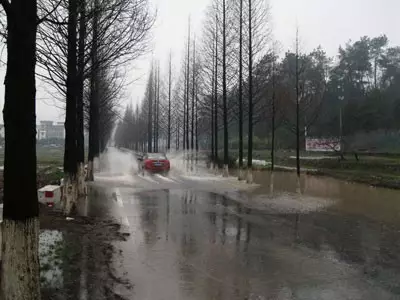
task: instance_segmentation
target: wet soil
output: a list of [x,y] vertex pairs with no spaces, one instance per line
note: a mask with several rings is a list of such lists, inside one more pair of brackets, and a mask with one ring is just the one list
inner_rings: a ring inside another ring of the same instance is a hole
[[40,217],[41,230],[40,237],[40,249],[39,253],[41,265],[41,283],[42,299],[123,299],[113,292],[118,285],[122,285],[126,288],[131,289],[129,283],[122,278],[117,276],[113,266],[121,253],[117,248],[118,241],[124,241],[128,235],[121,232],[120,225],[110,219],[103,219],[91,217],[74,216],[72,220],[59,213],[42,207]]

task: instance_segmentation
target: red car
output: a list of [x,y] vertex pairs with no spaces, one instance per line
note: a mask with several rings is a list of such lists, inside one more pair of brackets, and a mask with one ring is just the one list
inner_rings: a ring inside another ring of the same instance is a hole
[[164,153],[147,153],[147,154],[143,156],[141,167],[143,172],[146,171],[154,173],[156,172],[160,172],[166,174],[169,172],[170,168],[170,162]]

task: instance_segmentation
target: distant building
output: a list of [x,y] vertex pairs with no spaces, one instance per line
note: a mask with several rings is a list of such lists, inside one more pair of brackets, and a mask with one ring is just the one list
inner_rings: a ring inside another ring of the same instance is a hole
[[65,139],[65,135],[64,124],[63,122],[58,122],[54,123],[53,121],[40,121],[40,123],[37,127],[37,137],[39,140],[44,139],[50,139],[54,138],[59,139]]

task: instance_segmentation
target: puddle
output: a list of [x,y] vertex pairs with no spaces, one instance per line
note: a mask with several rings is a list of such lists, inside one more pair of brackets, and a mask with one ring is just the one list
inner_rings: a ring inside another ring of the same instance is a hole
[[63,234],[56,230],[41,230],[39,237],[39,248],[40,270],[41,284],[43,288],[59,289],[63,288],[63,275],[61,266],[62,264],[63,238]]
[[122,282],[123,275],[117,276],[113,274],[113,264],[120,254],[114,243],[125,239],[119,231],[120,227],[111,220],[105,219],[93,219],[89,217],[84,218],[77,216],[67,221],[63,215],[50,215],[41,217],[41,229],[39,237],[39,256],[41,269],[40,273],[42,300],[51,299],[114,299],[114,287]]

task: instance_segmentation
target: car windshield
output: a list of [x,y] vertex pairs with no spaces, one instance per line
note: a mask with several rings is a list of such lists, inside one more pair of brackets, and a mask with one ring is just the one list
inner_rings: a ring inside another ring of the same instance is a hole
[[166,156],[164,154],[158,153],[149,153],[148,155],[147,153],[147,158],[150,159],[157,159],[161,160],[162,159],[166,159]]

